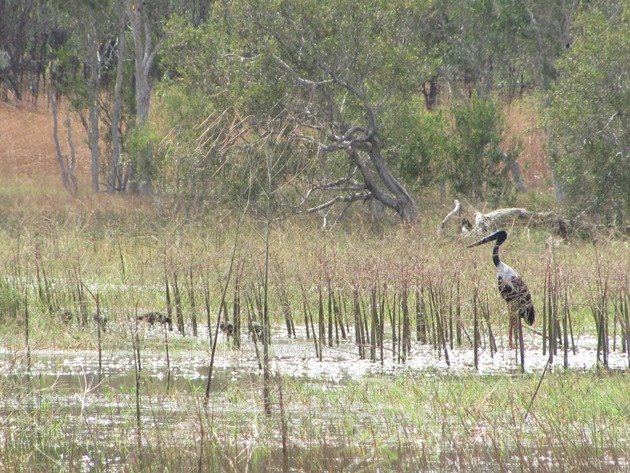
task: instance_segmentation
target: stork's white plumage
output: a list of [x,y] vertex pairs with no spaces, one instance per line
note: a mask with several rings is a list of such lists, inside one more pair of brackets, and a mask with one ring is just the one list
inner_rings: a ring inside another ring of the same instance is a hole
[[524,318],[528,324],[533,325],[535,318],[535,310],[533,305],[530,291],[525,283],[515,270],[500,260],[499,255],[499,247],[507,238],[507,233],[503,230],[499,230],[468,246],[471,247],[492,241],[496,241],[493,251],[493,261],[497,270],[498,285],[501,296],[508,304],[510,312],[509,346],[512,347],[513,331],[516,317]]

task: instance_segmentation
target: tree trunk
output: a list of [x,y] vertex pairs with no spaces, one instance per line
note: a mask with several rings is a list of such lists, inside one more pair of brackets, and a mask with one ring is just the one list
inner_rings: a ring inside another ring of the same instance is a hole
[[78,189],[76,179],[70,177],[70,173],[72,170],[68,164],[67,159],[62,152],[59,140],[58,121],[58,114],[57,91],[52,89],[50,96],[50,101],[53,117],[53,136],[56,153],[56,158],[60,169],[61,179],[65,189],[73,196],[78,193]]
[[89,109],[89,144],[91,156],[91,164],[90,168],[91,178],[91,185],[92,191],[98,193],[100,189],[99,182],[100,158],[100,133],[99,129],[100,113],[100,107],[98,98],[100,82],[100,66],[96,50],[91,51],[89,63],[90,73],[88,84],[90,108]]
[[121,141],[120,126],[122,111],[122,89],[124,78],[124,60],[126,52],[126,42],[125,35],[126,21],[124,0],[118,0],[119,25],[118,44],[118,55],[116,79],[114,94],[114,101],[112,119],[112,155],[108,177],[107,192],[112,193],[117,190],[117,183],[119,190],[123,190],[122,185],[122,179],[120,170],[121,152]]
[[429,80],[423,83],[422,88],[422,93],[425,99],[425,105],[427,110],[430,111],[434,109],[437,105],[438,91],[438,76],[432,76]]
[[[411,222],[415,220],[417,216],[417,208],[415,203],[407,191],[402,185],[391,173],[380,152],[380,147],[377,139],[374,136],[367,144],[366,151],[374,168],[376,175],[368,168],[367,163],[363,161],[356,150],[352,149],[350,150],[352,160],[358,167],[363,177],[368,188],[374,197],[376,199],[386,206],[395,210],[400,217],[406,222]],[[385,186],[386,192],[380,187]]]
[[[149,76],[155,57],[156,49],[153,45],[150,24],[145,9],[145,2],[141,0],[127,0],[128,14],[130,20],[135,53],[135,79],[136,127],[141,129],[147,124],[150,107],[150,87]],[[134,174],[137,190],[141,194],[151,194],[152,186],[153,158],[152,151],[149,147],[139,153]]]

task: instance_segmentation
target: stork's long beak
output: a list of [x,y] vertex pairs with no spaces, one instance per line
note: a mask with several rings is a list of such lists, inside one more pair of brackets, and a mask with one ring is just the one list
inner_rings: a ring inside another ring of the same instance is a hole
[[499,245],[504,242],[507,237],[507,233],[503,230],[499,230],[475,242],[468,245],[467,248],[473,247],[492,241],[497,240],[497,244]]

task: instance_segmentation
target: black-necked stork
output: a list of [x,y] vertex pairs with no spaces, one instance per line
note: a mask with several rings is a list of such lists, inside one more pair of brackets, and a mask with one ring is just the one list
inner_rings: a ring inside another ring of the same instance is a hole
[[469,248],[483,244],[491,241],[495,241],[495,245],[493,249],[493,261],[496,267],[498,275],[498,286],[500,294],[508,304],[510,312],[509,339],[509,347],[513,348],[512,340],[514,327],[517,315],[525,319],[529,325],[533,325],[535,318],[535,311],[529,289],[525,283],[515,270],[506,264],[500,261],[499,254],[499,246],[507,240],[507,232],[503,230],[499,230],[469,245]]

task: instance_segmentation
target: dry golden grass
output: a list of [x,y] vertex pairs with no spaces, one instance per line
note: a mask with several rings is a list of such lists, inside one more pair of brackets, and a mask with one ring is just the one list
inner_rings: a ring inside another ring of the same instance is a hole
[[507,126],[506,133],[506,143],[520,142],[522,149],[518,159],[527,186],[535,188],[550,188],[550,172],[547,151],[547,137],[541,125],[535,103],[530,99],[526,98],[514,102],[505,107],[506,122]]
[[[57,168],[53,138],[53,127],[51,111],[41,105],[38,110],[34,110],[29,107],[20,107],[0,102],[0,163],[3,173],[18,177],[26,175],[36,176],[49,173],[56,174]],[[85,170],[85,164],[89,158],[89,151],[85,143],[84,132],[78,123],[74,123],[73,131],[76,143],[79,161]],[[60,128],[63,152],[67,152],[65,128]]]
[[[111,206],[114,212],[129,208],[135,202],[127,201],[121,204],[120,199],[90,195],[88,170],[90,157],[85,132],[77,118],[73,118],[73,134],[77,153],[78,177],[80,184],[80,198],[69,201],[61,184],[54,149],[52,116],[49,108],[40,100],[39,108],[35,110],[27,106],[20,107],[0,102],[0,205],[6,213],[11,206],[21,209],[25,207],[49,211],[76,206],[76,210],[96,208],[103,210]],[[549,172],[545,134],[541,127],[535,102],[531,99],[526,98],[505,106],[507,123],[506,144],[517,139],[522,145],[522,151],[519,158],[526,184],[539,190],[547,190],[549,185]],[[60,122],[60,139],[64,154],[68,152],[65,127]],[[143,201],[137,201],[141,206]]]

